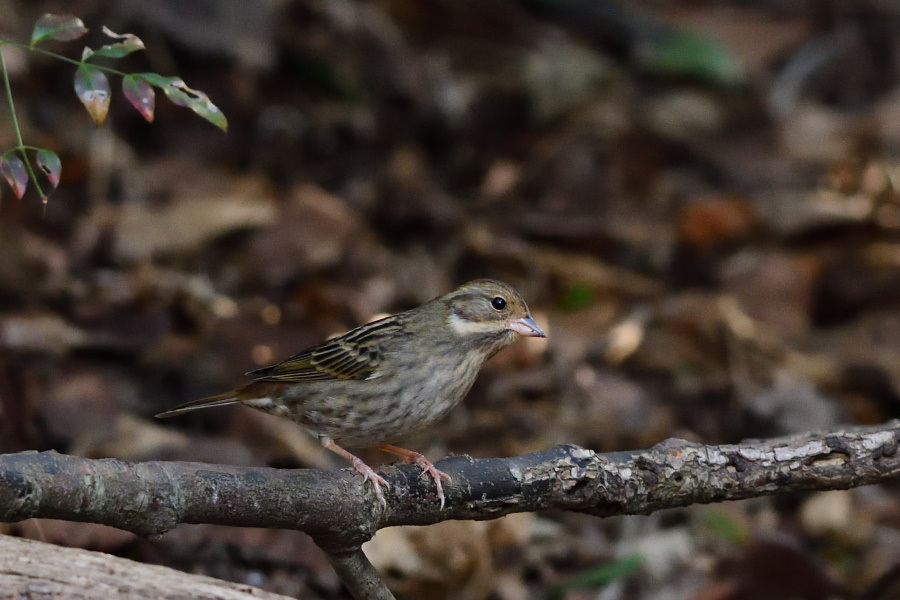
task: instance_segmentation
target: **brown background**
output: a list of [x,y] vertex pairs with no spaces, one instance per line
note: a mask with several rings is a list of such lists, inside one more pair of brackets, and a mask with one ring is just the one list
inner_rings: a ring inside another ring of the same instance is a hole
[[[895,188],[900,172],[900,12],[894,4],[874,2],[607,2],[580,0],[452,1],[36,2],[0,0],[0,38],[24,42],[41,12],[72,12],[92,30],[82,41],[46,46],[69,56],[105,43],[100,26],[141,36],[149,50],[106,65],[178,76],[209,95],[230,119],[228,135],[159,96],[155,124],[146,124],[115,90],[109,122],[97,130],[74,96],[71,65],[13,48],[4,48],[26,143],[55,149],[63,159],[63,181],[45,209],[32,193],[20,202],[3,186],[0,226],[0,452],[47,449],[90,457],[208,461],[288,467],[340,465],[297,427],[242,408],[211,410],[164,423],[151,419],[161,409],[242,383],[242,373],[379,315],[413,306],[476,276],[504,279],[524,294],[550,340],[520,343],[491,361],[463,406],[425,436],[406,444],[436,459],[450,452],[502,457],[572,441],[600,451],[644,447],[672,435],[713,444],[852,423],[877,423],[900,415],[900,206]],[[547,597],[558,586],[639,552],[644,558],[640,574],[615,578],[609,598],[852,598],[900,559],[899,489],[880,487],[769,499],[605,521],[571,514],[517,515],[498,521],[383,530],[366,550],[401,596],[512,600]],[[2,526],[0,531],[118,554],[304,597],[342,597],[336,578],[309,539],[294,532],[185,526],[153,543],[100,526],[43,521]],[[594,598],[597,588],[562,587],[565,599]],[[12,124],[0,119],[0,149],[15,145]]]

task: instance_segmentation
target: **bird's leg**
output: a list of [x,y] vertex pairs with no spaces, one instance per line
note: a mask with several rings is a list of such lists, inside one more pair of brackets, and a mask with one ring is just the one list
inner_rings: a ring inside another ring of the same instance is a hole
[[383,451],[394,454],[401,457],[405,460],[416,464],[431,476],[436,484],[437,496],[440,502],[440,508],[444,509],[445,500],[441,480],[443,479],[452,484],[452,478],[447,474],[439,470],[429,461],[422,454],[392,445],[381,445],[376,447]]
[[364,462],[359,458],[349,452],[336,444],[332,439],[322,436],[321,441],[324,447],[334,452],[349,462],[357,472],[364,477],[364,483],[367,479],[372,482],[376,497],[385,510],[387,505],[381,490],[381,485],[389,486],[388,482]]

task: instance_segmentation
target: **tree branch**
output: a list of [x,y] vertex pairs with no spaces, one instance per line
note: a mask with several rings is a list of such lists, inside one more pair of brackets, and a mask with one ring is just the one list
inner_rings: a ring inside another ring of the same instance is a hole
[[123,558],[76,548],[66,548],[35,541],[0,535],[0,600],[20,600],[24,598],[65,598],[85,600],[191,600],[290,600],[285,596],[271,593],[246,585],[226,582],[209,577],[179,572],[162,566],[142,564]]
[[181,523],[203,523],[302,530],[311,535],[327,553],[342,577],[354,576],[362,588],[373,571],[358,548],[380,528],[399,525],[426,525],[449,519],[492,519],[509,513],[556,509],[578,511],[600,516],[649,513],[660,509],[799,491],[844,489],[900,478],[900,420],[881,425],[708,447],[672,438],[647,450],[601,454],[571,445],[511,458],[474,459],[460,455],[441,461],[440,468],[453,477],[453,485],[447,487],[447,505],[443,512],[434,496],[433,482],[412,464],[380,469],[390,485],[384,512],[363,480],[351,470],[295,470],[168,462],[131,463],[112,459],[90,460],[45,451],[0,455],[0,523],[41,517],[101,523],[155,538]]
[[345,554],[339,554],[326,553],[329,561],[343,583],[357,600],[396,600],[381,579],[379,574],[360,548],[358,548],[352,552]]

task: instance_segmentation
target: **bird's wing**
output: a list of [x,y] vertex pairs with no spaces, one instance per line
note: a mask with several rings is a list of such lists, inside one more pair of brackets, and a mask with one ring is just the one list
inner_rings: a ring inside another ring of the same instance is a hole
[[369,378],[377,369],[384,356],[386,341],[405,336],[403,320],[395,315],[359,327],[341,336],[310,348],[276,365],[251,371],[248,375],[256,376],[256,381],[293,382],[343,380],[361,380]]

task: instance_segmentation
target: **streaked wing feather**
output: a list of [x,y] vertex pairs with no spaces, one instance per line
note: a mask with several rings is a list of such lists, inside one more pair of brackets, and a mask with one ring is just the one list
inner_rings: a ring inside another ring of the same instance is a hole
[[384,342],[391,337],[403,334],[403,319],[396,315],[361,326],[343,335],[308,349],[276,365],[255,370],[247,374],[255,375],[257,381],[292,382],[342,380],[362,380],[373,374],[382,360],[384,351]]

